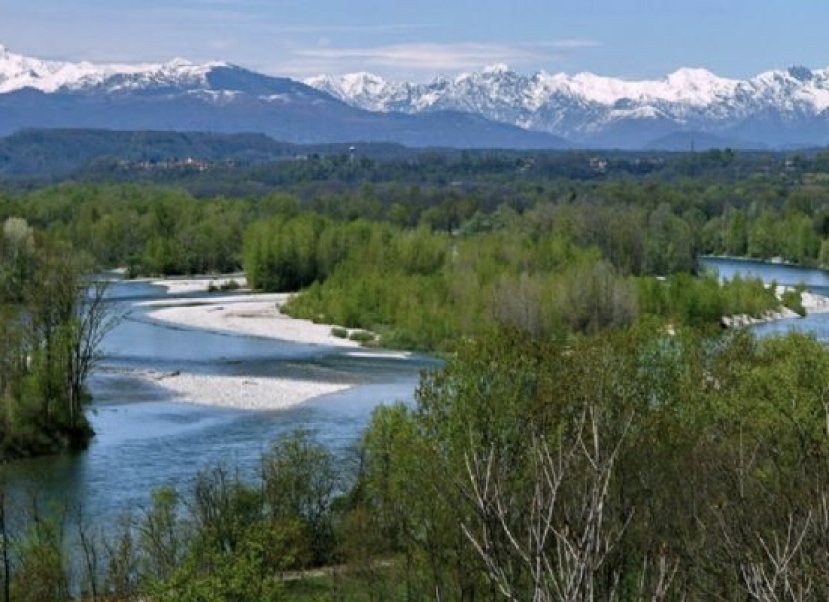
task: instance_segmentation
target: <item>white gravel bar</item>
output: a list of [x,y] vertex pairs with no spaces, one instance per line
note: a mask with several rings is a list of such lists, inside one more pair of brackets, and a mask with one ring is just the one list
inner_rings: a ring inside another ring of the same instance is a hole
[[[221,293],[199,298],[181,296],[205,292],[211,283],[217,288],[233,280],[246,287],[245,275],[230,275],[212,278],[181,278],[158,280],[151,283],[167,288],[169,297],[140,303],[151,318],[165,323],[210,331],[267,338],[305,344],[339,347],[360,348],[357,342],[331,335],[332,326],[292,318],[280,312],[279,308],[289,299],[290,294],[253,294],[236,291]],[[351,384],[280,378],[197,374],[180,371],[164,372],[140,369],[131,375],[169,389],[177,401],[240,409],[264,411],[285,409],[314,398],[350,388]]]
[[176,401],[248,410],[281,410],[300,404],[310,399],[350,388],[350,384],[328,383],[314,381],[263,377],[208,375],[179,372],[164,372],[148,370],[129,374],[135,377],[152,382],[170,391],[175,397]]
[[299,343],[343,347],[358,347],[360,343],[331,335],[332,326],[314,323],[308,320],[293,319],[278,310],[290,295],[280,294],[254,294],[213,296],[203,299],[181,298],[171,298],[141,303],[146,307],[152,307],[148,314],[151,318],[172,324],[208,330],[277,339]]

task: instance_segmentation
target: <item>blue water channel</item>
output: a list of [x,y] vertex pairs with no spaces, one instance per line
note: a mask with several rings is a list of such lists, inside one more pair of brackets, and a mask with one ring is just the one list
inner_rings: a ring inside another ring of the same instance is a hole
[[[438,360],[426,356],[394,357],[368,353],[353,354],[353,349],[299,344],[269,339],[174,327],[152,320],[138,304],[145,300],[164,297],[165,289],[142,283],[117,283],[110,292],[113,310],[125,317],[104,341],[105,358],[89,383],[94,398],[89,415],[96,434],[87,452],[15,462],[1,469],[16,503],[25,503],[32,494],[67,505],[82,507],[85,516],[105,523],[147,506],[152,490],[167,485],[186,489],[198,471],[221,463],[249,477],[255,476],[261,456],[279,435],[298,428],[309,429],[345,461],[377,405],[398,401],[411,402],[421,371],[439,366]],[[279,411],[246,411],[180,402],[167,390],[134,374],[144,370],[192,372],[206,374],[289,378],[351,384],[353,388]]]
[[[703,268],[717,272],[721,278],[730,280],[739,275],[744,278],[759,278],[767,283],[793,287],[802,286],[813,293],[829,297],[829,272],[822,270],[777,263],[727,258],[706,257],[700,260]],[[793,330],[813,334],[825,344],[829,344],[829,313],[815,313],[803,318],[792,318],[756,325],[751,328],[760,336],[782,334]]]

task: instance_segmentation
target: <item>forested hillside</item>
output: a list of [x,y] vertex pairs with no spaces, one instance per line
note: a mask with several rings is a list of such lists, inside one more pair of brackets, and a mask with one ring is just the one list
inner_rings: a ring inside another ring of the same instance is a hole
[[[349,144],[301,145],[279,142],[263,134],[254,133],[226,134],[203,132],[148,131],[129,131],[86,129],[26,129],[0,139],[0,177],[47,182],[68,177],[97,178],[134,177],[157,177],[170,170],[179,177],[190,172],[204,172],[207,168],[230,167],[237,168],[302,158],[311,155],[332,155],[348,153]],[[361,156],[388,157],[415,155],[416,151],[392,144],[374,143],[360,145]]]

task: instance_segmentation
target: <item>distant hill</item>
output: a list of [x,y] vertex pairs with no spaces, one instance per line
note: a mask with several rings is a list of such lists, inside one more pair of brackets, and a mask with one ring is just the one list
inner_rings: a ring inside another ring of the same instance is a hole
[[246,134],[220,135],[201,133],[159,132],[120,132],[104,130],[67,129],[63,130],[26,130],[0,139],[0,173],[7,176],[52,175],[65,175],[92,161],[107,158],[115,160],[157,162],[196,157],[205,160],[256,162],[275,160],[291,155],[294,151],[292,145],[277,142],[263,134]]
[[652,150],[686,152],[694,150],[701,151],[730,148],[734,150],[766,149],[766,145],[758,142],[751,142],[732,137],[719,136],[705,132],[695,131],[676,131],[644,144],[644,149]]
[[23,131],[0,139],[0,177],[64,177],[84,168],[94,168],[96,164],[123,164],[128,167],[161,168],[165,166],[195,166],[207,162],[247,166],[301,158],[316,154],[325,155],[346,155],[354,151],[359,157],[381,158],[394,158],[412,155],[414,151],[400,145],[381,143],[368,143],[353,147],[348,144],[299,145],[277,141],[263,134],[222,134],[199,132],[146,131],[122,131],[83,129],[32,130]]

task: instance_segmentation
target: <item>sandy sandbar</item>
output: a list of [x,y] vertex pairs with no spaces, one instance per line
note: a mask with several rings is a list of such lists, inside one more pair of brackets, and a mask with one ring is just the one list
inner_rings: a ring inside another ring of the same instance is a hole
[[182,372],[163,372],[152,370],[140,370],[129,373],[129,375],[158,385],[170,391],[175,397],[176,401],[249,410],[281,410],[300,404],[310,399],[351,388],[351,384],[277,378],[194,374]]
[[[206,291],[211,283],[218,288],[232,279],[245,286],[244,276],[231,275],[211,278],[181,278],[160,280],[152,283],[166,287],[169,297],[139,303],[150,318],[173,325],[226,333],[275,339],[304,344],[358,348],[360,343],[331,335],[332,326],[292,318],[280,312],[280,308],[289,298],[290,294],[253,294],[242,292],[220,293],[204,298],[196,298],[183,296]],[[150,370],[137,370],[130,375],[164,387],[172,393],[177,401],[251,410],[276,410],[288,408],[314,398],[350,388],[353,384],[282,378],[196,374],[181,371],[165,372]]]
[[177,325],[208,330],[276,339],[306,344],[342,347],[359,347],[359,343],[332,335],[332,326],[314,323],[308,320],[295,319],[280,312],[279,308],[288,300],[289,294],[275,293],[213,296],[206,299],[179,299],[171,298],[141,303],[142,306],[151,308],[147,315],[153,319]]
[[159,280],[149,280],[154,285],[164,287],[170,296],[177,296],[198,293],[208,292],[212,286],[218,289],[234,283],[242,290],[248,290],[246,276],[241,273],[237,274],[229,274],[213,276],[189,277],[172,277]]

